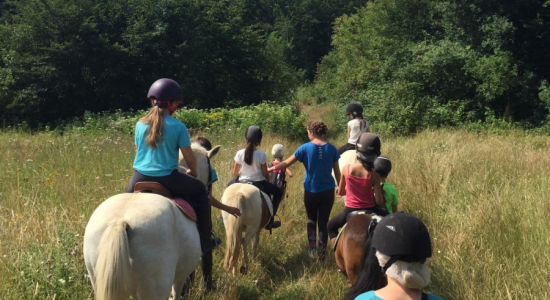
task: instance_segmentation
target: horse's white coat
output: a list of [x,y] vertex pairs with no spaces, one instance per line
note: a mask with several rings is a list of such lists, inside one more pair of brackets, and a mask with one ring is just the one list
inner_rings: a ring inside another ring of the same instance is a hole
[[[347,150],[340,156],[339,163],[340,172],[341,174],[343,169],[346,165],[350,164],[353,164],[357,162],[356,150]],[[345,196],[339,198],[343,201],[345,201]],[[332,174],[334,178],[334,170]]]
[[[195,223],[182,215],[172,201],[160,195],[123,193],[111,197],[103,202],[93,213],[86,227],[83,248],[85,262],[97,299],[128,299],[130,295],[139,300],[150,299],[167,300],[172,291],[172,296],[179,296],[186,279],[197,266],[201,253],[199,235]],[[194,143],[192,147],[197,159],[197,175],[205,184],[209,173],[206,155],[210,157],[216,154],[218,149],[208,152]]]
[[[245,272],[248,267],[249,260],[248,253],[248,247],[253,241],[253,256],[256,257],[259,243],[261,230],[260,226],[262,215],[262,202],[260,194],[260,190],[251,184],[236,183],[229,186],[224,192],[220,201],[226,205],[240,208],[241,216],[238,218],[222,210],[223,221],[226,231],[226,249],[224,261],[224,268],[235,275],[237,275],[237,265],[240,254],[241,245],[243,249],[243,264],[241,268],[241,272]],[[264,193],[264,196],[268,205],[271,215],[273,214],[272,204],[268,195]]]

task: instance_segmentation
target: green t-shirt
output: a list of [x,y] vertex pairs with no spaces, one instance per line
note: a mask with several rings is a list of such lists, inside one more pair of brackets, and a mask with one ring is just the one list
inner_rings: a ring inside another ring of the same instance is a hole
[[385,181],[382,185],[383,194],[386,206],[387,209],[390,214],[393,213],[392,205],[398,205],[399,203],[398,198],[397,191],[394,185],[390,183],[386,182]]

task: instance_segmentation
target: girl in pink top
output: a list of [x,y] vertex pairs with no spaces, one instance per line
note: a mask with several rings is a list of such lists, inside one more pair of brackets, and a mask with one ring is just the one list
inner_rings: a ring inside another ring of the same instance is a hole
[[338,234],[338,230],[345,224],[347,215],[351,212],[361,210],[367,210],[378,215],[384,216],[388,214],[383,208],[385,205],[380,184],[380,176],[375,172],[373,163],[380,153],[381,144],[378,136],[371,133],[363,133],[358,140],[357,149],[357,162],[353,164],[345,166],[342,170],[341,177],[337,193],[340,196],[346,195],[346,205],[344,210],[334,216],[328,223],[328,233],[333,245]]

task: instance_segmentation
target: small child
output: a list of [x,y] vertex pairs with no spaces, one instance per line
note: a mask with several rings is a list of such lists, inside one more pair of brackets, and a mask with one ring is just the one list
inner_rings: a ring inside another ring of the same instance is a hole
[[386,206],[387,210],[390,214],[397,212],[397,205],[399,204],[397,192],[396,188],[393,184],[386,182],[386,180],[392,168],[392,164],[390,159],[384,156],[379,156],[374,162],[374,171],[379,174],[382,191]]
[[[293,172],[288,168],[282,168],[284,169],[276,170],[271,172],[270,182],[283,190],[283,199],[286,193],[286,175],[293,178]],[[272,155],[274,160],[268,164],[269,169],[270,168],[277,165],[283,161],[284,155],[284,146],[281,144],[275,144],[272,149]]]

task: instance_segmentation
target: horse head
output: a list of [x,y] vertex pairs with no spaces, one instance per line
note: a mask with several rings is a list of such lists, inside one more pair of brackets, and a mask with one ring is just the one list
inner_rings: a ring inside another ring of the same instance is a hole
[[[210,159],[219,153],[221,146],[217,145],[208,151],[204,147],[197,143],[192,143],[191,148],[194,154],[196,159],[197,171],[197,179],[206,184],[210,182],[211,168]],[[180,150],[179,157],[179,171],[183,173],[188,169],[188,167]]]

